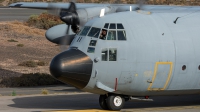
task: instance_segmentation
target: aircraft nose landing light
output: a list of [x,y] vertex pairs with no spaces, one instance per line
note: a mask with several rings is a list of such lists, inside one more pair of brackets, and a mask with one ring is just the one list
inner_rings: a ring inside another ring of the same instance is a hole
[[91,76],[93,63],[91,59],[84,53],[81,51],[77,49],[70,49],[66,51],[59,54],[60,55],[55,56],[51,62],[50,67],[50,71],[53,76],[59,80],[63,82],[71,85],[76,87],[80,89],[83,89],[88,83]]

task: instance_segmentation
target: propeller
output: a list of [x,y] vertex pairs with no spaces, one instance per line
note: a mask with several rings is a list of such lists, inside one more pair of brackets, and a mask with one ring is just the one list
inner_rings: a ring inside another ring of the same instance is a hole
[[75,35],[70,35],[69,31],[70,29],[71,28],[74,33],[78,33],[79,32],[79,28],[80,22],[79,17],[76,11],[76,6],[74,2],[70,2],[70,4],[68,8],[64,9],[60,9],[55,6],[55,5],[50,3],[48,4],[49,10],[48,12],[51,14],[56,15],[54,16],[59,16],[61,20],[65,23],[66,23],[67,27],[65,35],[66,33],[66,35],[61,38],[59,43],[60,45],[60,47],[61,51],[65,51],[67,48],[66,46],[70,44],[73,39]]
[[76,11],[76,6],[74,2],[70,2],[70,5],[68,9],[61,9],[60,12],[60,19],[68,25],[66,32],[66,36],[62,39],[61,40],[61,51],[65,51],[67,49],[66,45],[69,45],[73,38],[71,37],[70,37],[69,33],[70,25],[72,30],[75,34],[76,33],[79,31],[79,27],[80,23],[78,15]]
[[136,3],[136,4],[139,6],[134,9],[136,10],[142,10],[144,5],[147,0],[137,0]]

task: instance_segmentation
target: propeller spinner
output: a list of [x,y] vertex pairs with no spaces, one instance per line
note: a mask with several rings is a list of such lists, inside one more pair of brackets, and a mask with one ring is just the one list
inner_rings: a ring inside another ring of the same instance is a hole
[[77,33],[79,30],[80,21],[78,15],[76,11],[76,6],[74,2],[70,2],[70,5],[68,9],[61,9],[60,14],[60,19],[68,25],[70,26],[71,24],[71,30],[72,28],[73,32]]

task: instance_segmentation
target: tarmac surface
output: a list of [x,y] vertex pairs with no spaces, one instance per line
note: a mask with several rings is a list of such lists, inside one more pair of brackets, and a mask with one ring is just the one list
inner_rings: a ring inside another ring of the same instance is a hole
[[[62,85],[56,86],[44,86],[40,87],[22,88],[0,88],[0,112],[57,112],[69,112],[73,111],[78,112],[103,112],[99,106],[98,101],[99,95],[89,93],[80,91],[73,87]],[[200,95],[190,95],[186,96],[168,96],[150,97],[155,101],[151,102],[126,102],[124,108],[120,111],[125,112],[181,112],[200,112]],[[24,21],[28,19],[30,15],[35,14],[39,14],[46,11],[45,10],[29,9],[8,8],[4,8],[0,7],[0,21],[8,21],[15,20]],[[48,94],[46,95],[42,94],[42,90],[47,90]]]
[[83,91],[76,89],[76,88],[65,85],[56,85],[54,86],[47,86],[33,87],[29,87],[13,88],[0,88],[0,96],[10,96],[14,93],[19,96],[24,95],[37,95],[42,94],[43,89],[44,90],[48,90],[48,94],[62,94],[75,93],[79,93]]
[[[23,112],[75,112],[105,112],[105,110],[101,110],[100,105],[99,107],[98,101],[99,95],[89,93],[80,91],[73,87],[63,85],[59,85],[57,86],[45,86],[41,87],[21,88],[0,88],[0,112],[12,112],[16,111]],[[148,111],[155,112],[199,112],[200,110],[200,95],[186,95],[184,96],[166,96],[150,97],[155,101],[151,102],[134,102],[132,101],[126,102],[124,108],[120,111],[125,112],[150,112]],[[47,90],[49,93],[46,95],[41,93],[43,89]],[[14,91],[16,96],[11,96],[13,95],[13,91]]]
[[16,20],[20,21],[24,21],[28,20],[28,18],[32,15],[37,14],[37,15],[43,12],[48,12],[45,10],[35,9],[19,8],[12,8],[4,7],[0,7],[0,21],[12,21]]

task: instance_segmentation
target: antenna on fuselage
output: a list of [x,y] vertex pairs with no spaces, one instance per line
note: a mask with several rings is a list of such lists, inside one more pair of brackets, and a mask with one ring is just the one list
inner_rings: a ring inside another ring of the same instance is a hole
[[103,17],[105,14],[105,8],[103,8],[102,10],[101,8],[100,15],[99,17]]
[[174,24],[176,24],[177,20],[181,17],[177,17],[175,21],[174,20]]
[[132,6],[130,6],[130,13],[132,10]]

